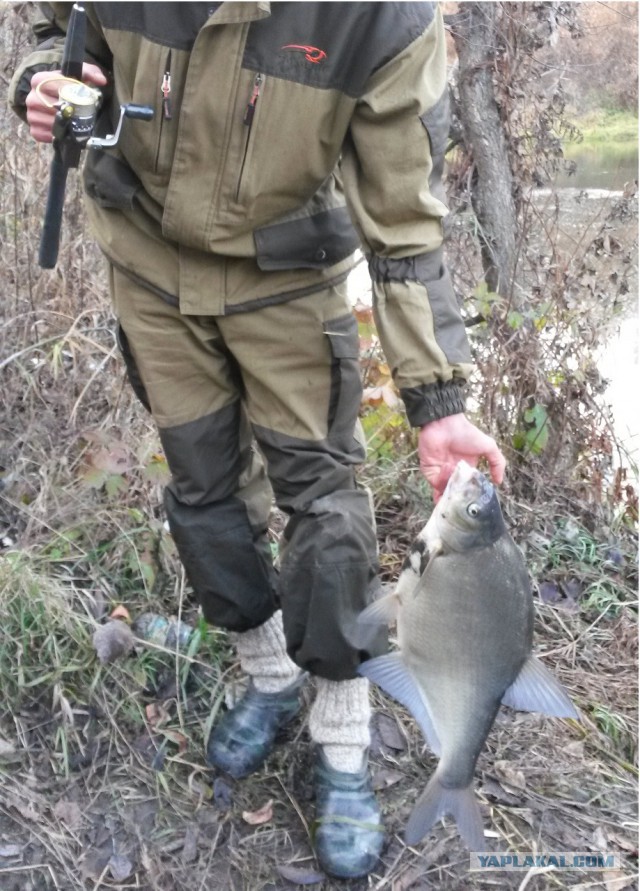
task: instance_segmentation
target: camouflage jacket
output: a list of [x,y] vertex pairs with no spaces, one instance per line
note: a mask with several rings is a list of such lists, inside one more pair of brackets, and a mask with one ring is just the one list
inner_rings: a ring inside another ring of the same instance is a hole
[[[414,426],[463,410],[462,385],[471,368],[465,329],[442,256],[444,206],[441,179],[448,125],[445,42],[440,10],[432,3],[261,2],[190,3],[88,3],[87,60],[99,64],[111,80],[100,122],[101,132],[112,132],[120,102],[154,106],[153,121],[126,120],[117,150],[86,152],[85,179],[89,212],[100,247],[112,263],[188,313],[214,315],[245,311],[307,294],[344,279],[354,264],[354,251],[360,245],[370,264],[375,315],[381,343]],[[9,100],[22,116],[33,72],[58,67],[71,3],[40,3],[45,18],[34,27],[41,44],[13,76]]]

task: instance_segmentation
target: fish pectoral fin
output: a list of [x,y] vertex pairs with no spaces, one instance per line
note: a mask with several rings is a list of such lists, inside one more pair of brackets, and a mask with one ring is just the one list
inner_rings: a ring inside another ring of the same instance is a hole
[[519,710],[543,713],[554,717],[579,719],[579,715],[563,687],[536,657],[530,656],[525,662],[513,684],[506,691],[502,699],[503,704]]
[[399,653],[394,653],[370,659],[362,663],[358,670],[360,674],[375,683],[408,709],[420,727],[430,748],[436,755],[440,756],[440,742],[437,734],[425,699]]
[[407,845],[415,845],[424,837],[437,820],[446,815],[453,817],[460,833],[471,851],[481,851],[485,849],[482,819],[478,803],[471,785],[463,788],[450,788],[441,783],[437,770],[428,783],[426,788],[419,798],[409,819],[405,832],[405,841]]
[[[429,571],[435,559],[444,552],[444,545],[439,541],[432,550],[428,553],[427,558],[422,571],[421,579],[424,578]],[[416,586],[413,591],[414,598],[417,595],[419,588]]]
[[380,626],[392,624],[397,618],[400,606],[400,599],[397,593],[392,593],[382,597],[370,604],[358,615],[357,624],[365,626],[372,625]]
[[396,586],[396,593],[401,600],[417,594],[419,582],[430,567],[435,557],[443,552],[444,546],[440,539],[427,534],[428,524],[413,544],[408,555],[405,559]]
[[382,597],[374,601],[359,613],[345,634],[352,646],[360,650],[367,651],[372,648],[372,644],[377,638],[381,628],[387,627],[396,620],[400,604],[398,596],[394,593]]

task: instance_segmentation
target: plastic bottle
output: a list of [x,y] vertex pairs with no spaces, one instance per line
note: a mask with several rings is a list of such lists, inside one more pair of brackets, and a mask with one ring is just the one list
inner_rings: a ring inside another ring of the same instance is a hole
[[177,645],[179,649],[186,649],[194,629],[188,624],[173,617],[169,618],[161,615],[149,612],[140,615],[133,623],[133,629],[138,637],[149,642],[175,650]]

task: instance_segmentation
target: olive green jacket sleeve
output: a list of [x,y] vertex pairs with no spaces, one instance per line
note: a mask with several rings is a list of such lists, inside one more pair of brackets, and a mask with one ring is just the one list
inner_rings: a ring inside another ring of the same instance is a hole
[[[39,3],[40,16],[34,22],[32,27],[37,43],[36,49],[25,58],[14,72],[9,86],[8,99],[10,106],[22,120],[26,120],[26,98],[31,88],[31,79],[38,72],[60,69],[66,30],[73,3]],[[103,38],[100,26],[94,14],[88,10],[85,61],[98,65],[108,73],[111,66],[110,52]]]
[[448,127],[446,56],[443,22],[438,7],[428,28],[399,54],[373,74],[354,111],[342,163],[347,199],[368,258],[373,287],[374,311],[381,343],[412,424],[416,426],[465,409],[461,387],[471,371],[471,359],[464,326],[442,253],[444,207],[441,181]]

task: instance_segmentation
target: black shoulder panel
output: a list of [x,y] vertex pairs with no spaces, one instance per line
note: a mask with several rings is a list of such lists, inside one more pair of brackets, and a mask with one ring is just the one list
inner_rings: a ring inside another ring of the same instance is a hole
[[96,2],[93,7],[103,28],[139,33],[152,42],[180,50],[190,50],[200,29],[206,22],[212,11],[220,3],[189,2]]
[[371,74],[396,56],[423,33],[433,20],[435,4],[426,2],[272,2],[270,16],[251,24],[243,61],[244,67],[266,74],[324,89],[337,89],[355,98],[361,95]]

